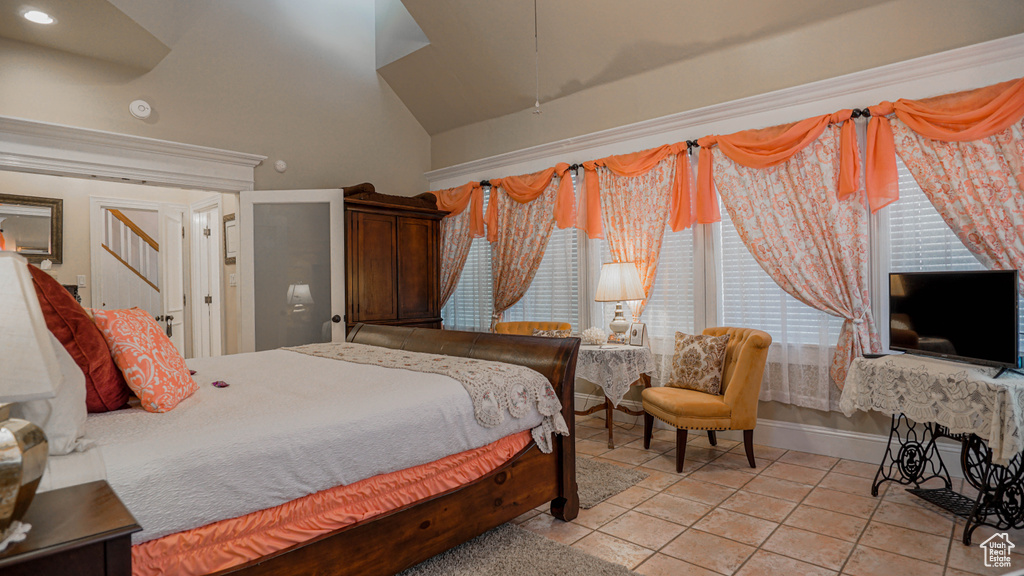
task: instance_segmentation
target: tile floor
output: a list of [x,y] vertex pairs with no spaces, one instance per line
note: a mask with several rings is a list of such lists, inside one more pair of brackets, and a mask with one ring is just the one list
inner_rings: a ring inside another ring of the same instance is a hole
[[[877,498],[869,496],[876,465],[756,445],[757,469],[749,468],[740,443],[722,439],[712,448],[705,435],[691,432],[683,474],[674,473],[674,431],[656,431],[650,450],[642,450],[642,426],[616,426],[616,450],[607,450],[603,416],[577,418],[577,447],[578,455],[648,472],[649,478],[591,509],[581,510],[578,518],[569,524],[553,519],[543,506],[516,519],[517,523],[537,533],[647,575],[698,576],[734,575],[752,576],[784,574],[788,576],[847,575],[954,576],[1002,574],[1007,570],[985,569],[980,543],[995,532],[985,527],[975,530],[972,546],[966,548],[960,540],[963,521],[906,493],[902,487],[887,485]],[[1024,531],[1011,531],[1010,539],[1024,547]],[[1013,569],[1024,568],[1023,554],[1013,557]]]

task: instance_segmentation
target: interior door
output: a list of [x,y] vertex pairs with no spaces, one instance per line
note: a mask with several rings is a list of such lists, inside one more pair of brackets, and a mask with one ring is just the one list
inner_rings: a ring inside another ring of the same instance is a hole
[[343,341],[345,337],[343,317],[345,304],[344,277],[344,230],[343,191],[339,189],[321,190],[251,191],[240,193],[239,221],[241,244],[238,260],[241,282],[241,351],[248,352],[320,342]]
[[160,230],[161,280],[160,284],[163,303],[163,315],[157,319],[165,329],[171,341],[182,355],[186,355],[185,344],[185,286],[183,252],[184,246],[184,207],[161,205],[159,229]]

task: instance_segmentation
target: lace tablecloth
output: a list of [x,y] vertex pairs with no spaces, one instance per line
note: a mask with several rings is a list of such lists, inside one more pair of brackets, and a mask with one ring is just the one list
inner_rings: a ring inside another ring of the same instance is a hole
[[1024,448],[1021,436],[1024,425],[1024,377],[1013,373],[1005,373],[998,379],[993,378],[996,369],[980,367],[911,355],[895,355],[874,359],[856,358],[850,368],[840,401],[841,410],[849,417],[857,410],[875,410],[892,415],[902,413],[912,420],[921,423],[931,422],[946,426],[951,433],[972,433],[988,441],[995,463],[1004,465]]
[[655,370],[655,362],[650,349],[645,346],[609,345],[602,347],[594,345],[582,345],[579,350],[575,377],[584,379],[600,386],[613,406],[617,406],[633,383],[639,379],[641,374],[652,374]]

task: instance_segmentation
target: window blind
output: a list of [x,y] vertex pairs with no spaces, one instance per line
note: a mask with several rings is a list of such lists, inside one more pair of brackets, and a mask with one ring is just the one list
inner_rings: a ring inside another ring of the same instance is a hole
[[503,321],[562,321],[571,323],[574,333],[581,330],[580,321],[580,232],[573,228],[560,229],[555,228],[551,235],[541,263],[529,288],[521,300],[507,310],[503,316]]

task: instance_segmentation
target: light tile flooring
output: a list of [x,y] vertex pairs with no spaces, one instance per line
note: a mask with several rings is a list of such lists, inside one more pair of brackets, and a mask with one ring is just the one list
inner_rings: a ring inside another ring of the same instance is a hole
[[[986,527],[974,531],[972,547],[964,546],[960,540],[963,521],[887,483],[878,498],[870,497],[870,487],[877,465],[755,445],[756,469],[748,468],[742,444],[720,438],[717,447],[711,447],[705,434],[691,432],[683,474],[674,473],[674,431],[655,431],[650,451],[642,448],[642,426],[616,426],[616,449],[608,451],[603,417],[577,418],[577,449],[578,455],[648,472],[649,478],[591,509],[581,510],[578,518],[569,524],[553,519],[543,506],[518,518],[515,522],[537,533],[647,575],[698,576],[735,575],[739,576],[782,575],[790,576],[847,575],[953,576],[1003,574],[1006,570],[985,569],[980,543],[996,532]],[[1024,547],[1024,531],[1011,531],[1011,540]],[[1011,568],[1024,568],[1024,555],[1018,555]]]

